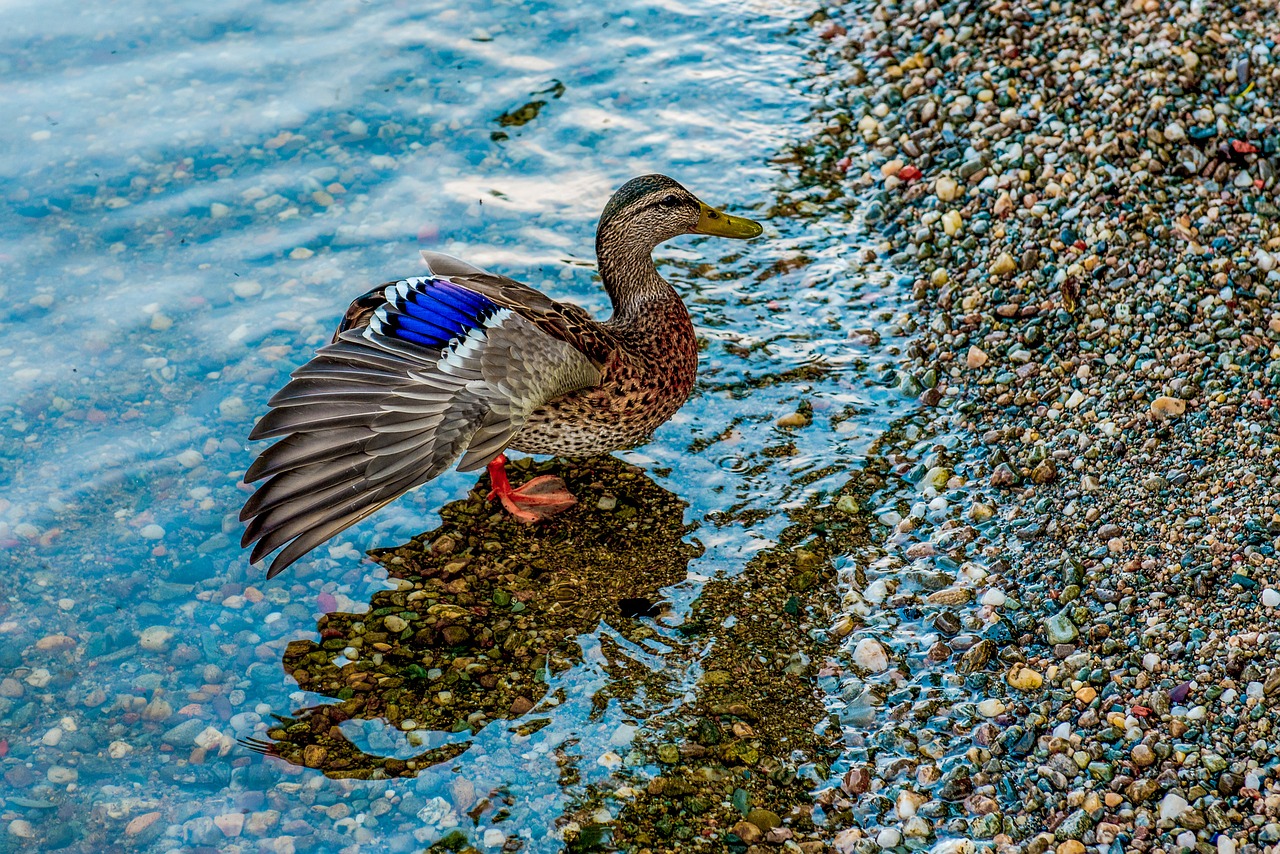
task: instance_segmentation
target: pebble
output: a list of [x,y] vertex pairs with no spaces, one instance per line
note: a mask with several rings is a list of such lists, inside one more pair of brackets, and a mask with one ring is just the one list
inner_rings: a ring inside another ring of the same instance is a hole
[[215,825],[222,833],[226,838],[234,838],[240,836],[244,827],[245,821],[245,815],[240,812],[230,812],[214,816],[212,821]]
[[1171,791],[1164,796],[1159,805],[1159,816],[1162,821],[1176,821],[1191,808],[1185,797]]
[[853,661],[859,666],[874,673],[883,672],[889,668],[889,656],[883,646],[876,640],[872,638],[862,638],[857,643],[853,652]]
[[9,835],[19,838],[26,839],[31,839],[37,836],[34,826],[28,821],[24,819],[14,819],[9,823],[7,828]]
[[79,775],[77,769],[59,765],[53,765],[48,768],[46,772],[46,777],[50,783],[57,785],[65,785],[76,781]]
[[1268,608],[1273,608],[1280,607],[1280,592],[1273,588],[1266,588],[1262,591],[1261,598],[1262,604]]
[[1184,414],[1186,409],[1186,401],[1177,398],[1166,396],[1160,396],[1153,401],[1150,408],[1153,415],[1164,419],[1178,417]]
[[167,649],[170,643],[176,634],[175,630],[167,626],[148,626],[139,636],[139,646],[144,650],[154,652],[161,652]]
[[998,276],[1006,276],[1014,272],[1017,268],[1017,264],[1010,253],[1004,252],[999,255],[993,262],[990,267],[991,274]]
[[162,813],[158,811],[150,811],[136,816],[127,823],[124,830],[125,836],[135,836],[141,833],[161,818]]
[[1033,691],[1043,686],[1043,676],[1037,671],[1029,667],[1020,664],[1014,666],[1007,675],[1006,680],[1010,686],[1020,691]]
[[885,828],[880,830],[876,837],[876,844],[882,849],[890,849],[895,848],[902,842],[902,834],[897,828]]

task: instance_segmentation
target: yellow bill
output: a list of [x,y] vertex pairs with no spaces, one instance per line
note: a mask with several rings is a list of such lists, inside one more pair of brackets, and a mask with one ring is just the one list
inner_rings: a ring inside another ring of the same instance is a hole
[[699,201],[701,213],[693,233],[741,239],[749,239],[759,236],[763,230],[761,224],[749,219],[730,216]]

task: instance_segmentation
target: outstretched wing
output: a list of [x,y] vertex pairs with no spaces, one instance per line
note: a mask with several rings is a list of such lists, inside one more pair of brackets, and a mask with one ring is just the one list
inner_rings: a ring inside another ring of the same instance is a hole
[[530,413],[550,400],[574,390],[598,384],[601,376],[597,363],[574,346],[513,309],[442,277],[423,277],[392,283],[354,302],[335,341],[321,348],[270,401],[271,411],[258,422],[249,438],[285,437],[259,455],[244,477],[247,483],[265,479],[240,511],[247,523],[242,545],[254,544],[253,562],[284,545],[268,572],[269,579],[314,548],[412,488],[435,478],[461,455],[460,471],[479,469],[511,443]]

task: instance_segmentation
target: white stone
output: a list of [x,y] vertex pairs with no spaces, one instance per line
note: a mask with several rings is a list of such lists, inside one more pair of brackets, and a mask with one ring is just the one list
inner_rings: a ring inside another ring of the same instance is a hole
[[157,540],[162,539],[165,535],[165,529],[158,524],[152,523],[143,527],[138,533],[145,539],[152,540]]
[[179,463],[187,468],[193,468],[197,467],[203,463],[203,456],[200,452],[193,449],[189,449],[178,454],[176,458]]
[[900,831],[895,828],[885,828],[880,830],[876,837],[876,844],[883,849],[889,849],[897,847],[901,842],[902,836]]
[[1280,592],[1272,588],[1267,588],[1262,591],[1261,599],[1263,606],[1270,608],[1275,608],[1280,605]]
[[62,785],[74,782],[78,779],[78,772],[76,769],[58,765],[54,765],[49,768],[46,773],[47,780],[56,785]]
[[234,741],[212,726],[208,726],[193,739],[196,746],[207,751],[217,748],[220,755],[225,755],[234,746]]
[[504,832],[495,828],[490,828],[485,831],[483,837],[484,846],[493,848],[503,845],[507,838]]
[[1170,792],[1161,800],[1159,808],[1159,817],[1161,821],[1167,820],[1172,821],[1176,820],[1185,812],[1189,809],[1189,804],[1183,797],[1175,793]]
[[981,604],[996,607],[1004,606],[1008,598],[1004,592],[996,588],[992,588],[984,592],[980,600]]
[[888,596],[890,591],[884,579],[877,579],[867,586],[863,593],[863,597],[869,602],[876,604],[883,602]]
[[1002,714],[1006,709],[1005,705],[999,698],[989,698],[978,703],[976,709],[979,715],[990,718]]
[[933,846],[930,850],[930,854],[972,854],[977,849],[973,841],[965,839],[949,839],[940,841]]
[[35,827],[29,821],[22,819],[15,819],[8,824],[8,831],[10,835],[20,838],[34,838],[36,835]]
[[1217,844],[1217,850],[1218,854],[1236,854],[1237,846],[1233,839],[1225,833],[1218,835]]
[[1161,661],[1159,655],[1153,652],[1151,652],[1144,655],[1142,659],[1142,665],[1144,669],[1150,672],[1155,670],[1160,665]]
[[873,638],[863,638],[856,644],[853,655],[854,662],[860,666],[873,672],[882,672],[889,667],[889,659],[887,653],[882,645]]
[[145,650],[155,652],[165,650],[176,633],[172,628],[165,626],[150,626],[142,631],[139,641],[139,646]]

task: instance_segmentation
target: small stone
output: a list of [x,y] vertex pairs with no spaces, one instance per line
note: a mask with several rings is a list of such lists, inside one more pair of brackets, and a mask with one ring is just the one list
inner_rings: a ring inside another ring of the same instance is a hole
[[279,823],[281,813],[277,810],[266,810],[251,813],[246,817],[245,830],[255,836],[263,836]]
[[29,821],[22,819],[15,819],[8,824],[8,832],[11,836],[30,839],[36,837],[36,831],[33,825]]
[[1261,598],[1262,603],[1265,607],[1274,608],[1280,606],[1280,592],[1272,588],[1265,588],[1262,593]]
[[951,210],[942,215],[941,221],[945,234],[950,237],[956,236],[960,231],[963,224],[963,220],[960,213],[955,210]]
[[48,686],[52,680],[52,673],[46,668],[35,668],[26,677],[24,681],[29,685],[36,688],[43,688]]
[[746,821],[757,827],[762,833],[781,826],[781,819],[777,814],[769,810],[761,808],[757,808],[749,811],[746,816]]
[[991,718],[1003,714],[1006,709],[1005,704],[998,698],[989,698],[978,703],[976,707],[978,714],[984,717]]
[[145,539],[152,540],[157,540],[161,539],[165,536],[165,532],[164,528],[157,524],[152,523],[147,525],[140,529],[139,535]]
[[153,811],[136,816],[127,823],[124,832],[126,836],[135,836],[145,830],[157,821],[161,816],[161,812],[157,811]]
[[1160,396],[1153,401],[1150,407],[1152,414],[1158,418],[1165,419],[1181,416],[1186,412],[1186,401],[1168,396]]
[[874,673],[882,672],[888,669],[889,665],[888,655],[883,646],[876,640],[872,638],[863,638],[856,644],[853,654],[854,663],[861,667]]
[[901,843],[902,837],[901,832],[895,828],[885,828],[880,830],[876,837],[876,844],[883,849],[889,849],[897,847]]
[[776,423],[778,427],[787,428],[800,428],[808,425],[809,420],[803,413],[797,412],[792,412],[777,419]]
[[327,758],[328,753],[327,748],[317,744],[309,744],[304,747],[303,754],[303,763],[305,767],[313,768],[317,768],[321,767]]
[[1035,466],[1031,474],[1031,479],[1033,483],[1042,485],[1051,483],[1058,479],[1058,473],[1056,467],[1051,459],[1045,459]]
[[1160,820],[1176,821],[1190,808],[1187,800],[1175,792],[1170,792],[1160,801],[1159,812]]
[[1017,268],[1017,263],[1009,252],[1005,252],[1000,254],[992,264],[990,268],[990,273],[997,276],[1006,276],[1014,272]]
[[408,622],[401,617],[394,615],[389,615],[383,618],[383,625],[386,630],[391,633],[397,634],[405,630],[408,626]]
[[245,820],[245,815],[240,812],[229,812],[212,817],[215,825],[223,834],[226,838],[233,838],[240,835],[244,826]]
[[1134,763],[1141,767],[1145,767],[1149,766],[1155,762],[1156,758],[1155,754],[1150,747],[1143,743],[1139,743],[1134,746],[1131,751],[1131,757]]
[[932,604],[948,606],[957,606],[966,604],[973,600],[973,592],[968,588],[956,586],[942,589],[930,594],[926,601]]
[[57,785],[65,785],[74,782],[78,779],[78,772],[76,769],[58,765],[54,765],[49,767],[46,773],[46,777],[50,783]]
[[749,845],[754,845],[765,835],[760,832],[760,828],[747,821],[741,821],[731,828],[730,832]]
[[1061,614],[1056,614],[1045,620],[1043,625],[1047,641],[1051,644],[1059,644],[1072,643],[1079,635],[1079,630],[1067,615]]
[[1021,664],[1015,664],[1008,673],[1006,680],[1011,687],[1021,691],[1031,691],[1040,688],[1043,683],[1043,676],[1037,671]]
[[958,182],[948,176],[943,176],[938,178],[935,184],[935,193],[939,200],[946,202],[952,201],[959,197],[961,191]]
[[139,646],[145,650],[155,652],[163,651],[168,648],[170,642],[176,634],[175,630],[169,627],[156,625],[143,630],[139,638]]
[[989,360],[989,356],[981,349],[976,346],[970,346],[966,356],[966,366],[971,369],[976,369],[985,365]]

